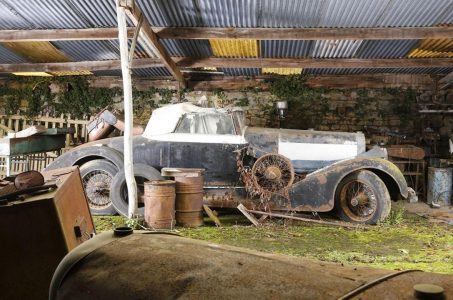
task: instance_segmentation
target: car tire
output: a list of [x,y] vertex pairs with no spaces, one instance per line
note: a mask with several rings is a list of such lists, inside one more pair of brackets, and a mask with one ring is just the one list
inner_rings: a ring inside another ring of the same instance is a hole
[[87,197],[88,202],[92,215],[113,215],[117,213],[110,200],[110,192],[112,180],[119,170],[114,164],[107,160],[103,159],[96,159],[83,164],[80,168],[80,173],[84,190]]
[[[113,179],[112,182],[110,194],[110,198],[112,202],[114,207],[118,213],[124,216],[128,216],[128,202],[126,180],[124,171],[123,167],[116,175]],[[150,166],[143,164],[134,164],[134,175],[137,182],[144,180],[146,181],[157,180],[162,180],[163,178],[158,170]],[[138,208],[138,212],[139,216],[144,216],[144,206]],[[139,183],[138,185],[138,194],[143,193],[143,189],[142,191]]]
[[335,198],[335,206],[338,215],[342,220],[355,223],[370,224],[375,224],[383,220],[389,215],[391,207],[391,199],[387,188],[384,182],[373,172],[366,170],[361,170],[350,174],[341,181],[337,188]]

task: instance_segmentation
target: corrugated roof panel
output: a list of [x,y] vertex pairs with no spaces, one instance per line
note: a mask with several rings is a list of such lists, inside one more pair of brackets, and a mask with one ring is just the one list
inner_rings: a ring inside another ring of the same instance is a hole
[[260,41],[261,45],[261,51],[262,57],[269,58],[279,58],[302,57],[309,57],[313,46],[315,41],[299,40],[263,40]]
[[353,57],[363,41],[361,40],[317,40],[314,45],[312,53],[312,57],[317,58],[349,58]]
[[50,74],[54,76],[87,76],[92,75],[94,74],[89,71],[63,71],[59,72],[51,72]]
[[220,73],[221,72],[224,72],[224,75],[229,76],[256,76],[261,75],[261,69],[259,68],[219,68]]
[[453,57],[453,39],[426,39],[421,41],[419,45],[417,45],[415,49],[408,56],[412,58],[431,57]]
[[165,77],[172,76],[171,74],[166,68],[162,67],[157,67],[159,68],[152,68],[136,69],[132,69],[132,72],[133,76],[140,77]]
[[259,26],[266,27],[300,28],[309,27],[314,27],[318,26],[320,18],[325,6],[325,0],[314,1],[300,0],[282,0],[278,1],[272,0],[263,0],[261,3],[261,14]]
[[259,57],[259,49],[257,40],[234,40],[209,40],[213,54],[218,57]]
[[82,15],[76,13],[73,8],[66,1],[56,0],[36,1],[24,0],[20,1],[14,0],[3,0],[3,2],[21,14],[27,21],[31,23],[37,28],[86,28],[89,24],[84,20]]
[[413,27],[437,25],[440,22],[445,22],[444,13],[453,10],[452,0],[437,0],[433,1],[421,0],[396,0],[388,1],[389,3],[377,24],[377,26],[387,27],[408,26]]
[[24,58],[17,54],[0,44],[0,63],[6,64],[13,63],[23,63],[27,62]]
[[171,56],[190,57],[208,57],[213,55],[210,45],[208,40],[188,40],[178,39],[180,40],[172,39],[160,39],[161,42],[167,50]]
[[260,0],[199,0],[195,2],[199,5],[197,13],[200,15],[202,26],[217,27],[258,27],[259,25],[258,19],[259,17]]
[[41,62],[66,62],[70,60],[61,52],[57,49],[49,42],[10,42],[2,44],[7,47],[14,52],[20,55],[30,61],[38,63]]
[[[65,0],[68,1],[78,14],[82,16],[86,23],[90,25],[89,27],[117,27],[116,8],[115,1],[97,0]],[[129,25],[133,24],[128,20]]]
[[193,1],[165,0],[156,0],[152,1],[144,0],[137,0],[138,4],[151,24],[155,26],[203,26],[202,21],[201,23],[199,9],[195,6]]
[[21,16],[19,12],[13,10],[13,8],[8,5],[4,3],[0,2],[0,29],[2,30],[15,29],[26,29],[32,27],[32,24],[25,19],[25,18]]
[[362,58],[402,58],[407,57],[408,53],[416,46],[419,40],[364,40],[363,42],[357,51],[355,57]]
[[313,68],[311,69],[304,69],[304,74],[321,75],[341,75],[364,74],[447,74],[453,72],[453,68],[378,68],[374,69],[368,68],[340,68],[336,69],[328,68]]
[[388,0],[343,0],[327,0],[325,3],[325,8],[323,13],[317,26],[320,27],[371,27],[375,26],[379,20],[379,18],[386,8]]
[[35,77],[51,77],[52,75],[48,73],[44,72],[16,72],[11,74],[18,76]]
[[120,59],[119,52],[116,45],[112,44],[112,41],[62,41],[52,42],[55,46],[74,60],[76,61],[103,60],[109,60]]
[[297,74],[301,74],[303,70],[302,68],[262,68],[262,73],[265,74],[271,74],[286,75]]

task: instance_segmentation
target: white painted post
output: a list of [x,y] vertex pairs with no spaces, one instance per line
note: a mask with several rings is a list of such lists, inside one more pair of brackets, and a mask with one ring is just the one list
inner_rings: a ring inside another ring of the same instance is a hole
[[133,125],[132,86],[128,50],[127,26],[125,8],[119,5],[119,0],[117,0],[117,14],[121,63],[123,84],[124,100],[124,115],[125,119],[124,140],[124,166],[129,205],[128,210],[128,217],[132,218],[137,215],[138,208],[137,199],[137,189],[134,176],[133,165],[132,133]]

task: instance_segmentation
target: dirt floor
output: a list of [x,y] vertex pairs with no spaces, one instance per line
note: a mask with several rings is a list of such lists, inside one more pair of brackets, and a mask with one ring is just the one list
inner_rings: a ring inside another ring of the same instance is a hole
[[[379,225],[358,229],[352,229],[333,226],[318,225],[296,221],[276,219],[270,220],[260,227],[251,226],[249,221],[242,215],[233,211],[225,212],[220,212],[219,216],[223,227],[216,227],[210,219],[205,218],[205,226],[193,229],[181,228],[176,227],[176,232],[183,236],[223,244],[238,246],[271,253],[277,253],[345,264],[371,266],[397,270],[416,269],[427,271],[453,274],[453,225],[430,218],[420,216],[420,214],[435,214],[447,215],[453,212],[451,208],[431,209],[424,203],[411,204],[407,203],[394,203],[391,214],[385,222]],[[127,223],[127,219],[119,216],[105,217],[98,216],[94,218],[97,232],[109,230]],[[320,217],[326,219],[331,216],[325,215]]]

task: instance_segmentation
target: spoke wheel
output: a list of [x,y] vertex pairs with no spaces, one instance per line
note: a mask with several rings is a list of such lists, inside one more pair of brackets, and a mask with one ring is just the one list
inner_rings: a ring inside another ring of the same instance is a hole
[[349,175],[338,185],[335,201],[336,210],[341,218],[346,221],[358,223],[370,224],[374,224],[386,218],[390,211],[391,202],[388,191],[384,183],[377,175],[370,171],[362,170]]
[[270,192],[272,193],[281,191],[291,186],[294,180],[294,169],[290,160],[283,156],[278,154],[266,154],[258,159],[254,164],[252,168],[253,183],[258,191]]
[[80,171],[82,182],[90,209],[93,215],[111,215],[117,213],[110,199],[110,192],[112,180],[118,170],[114,164],[104,159],[98,159],[87,162],[80,167]]

